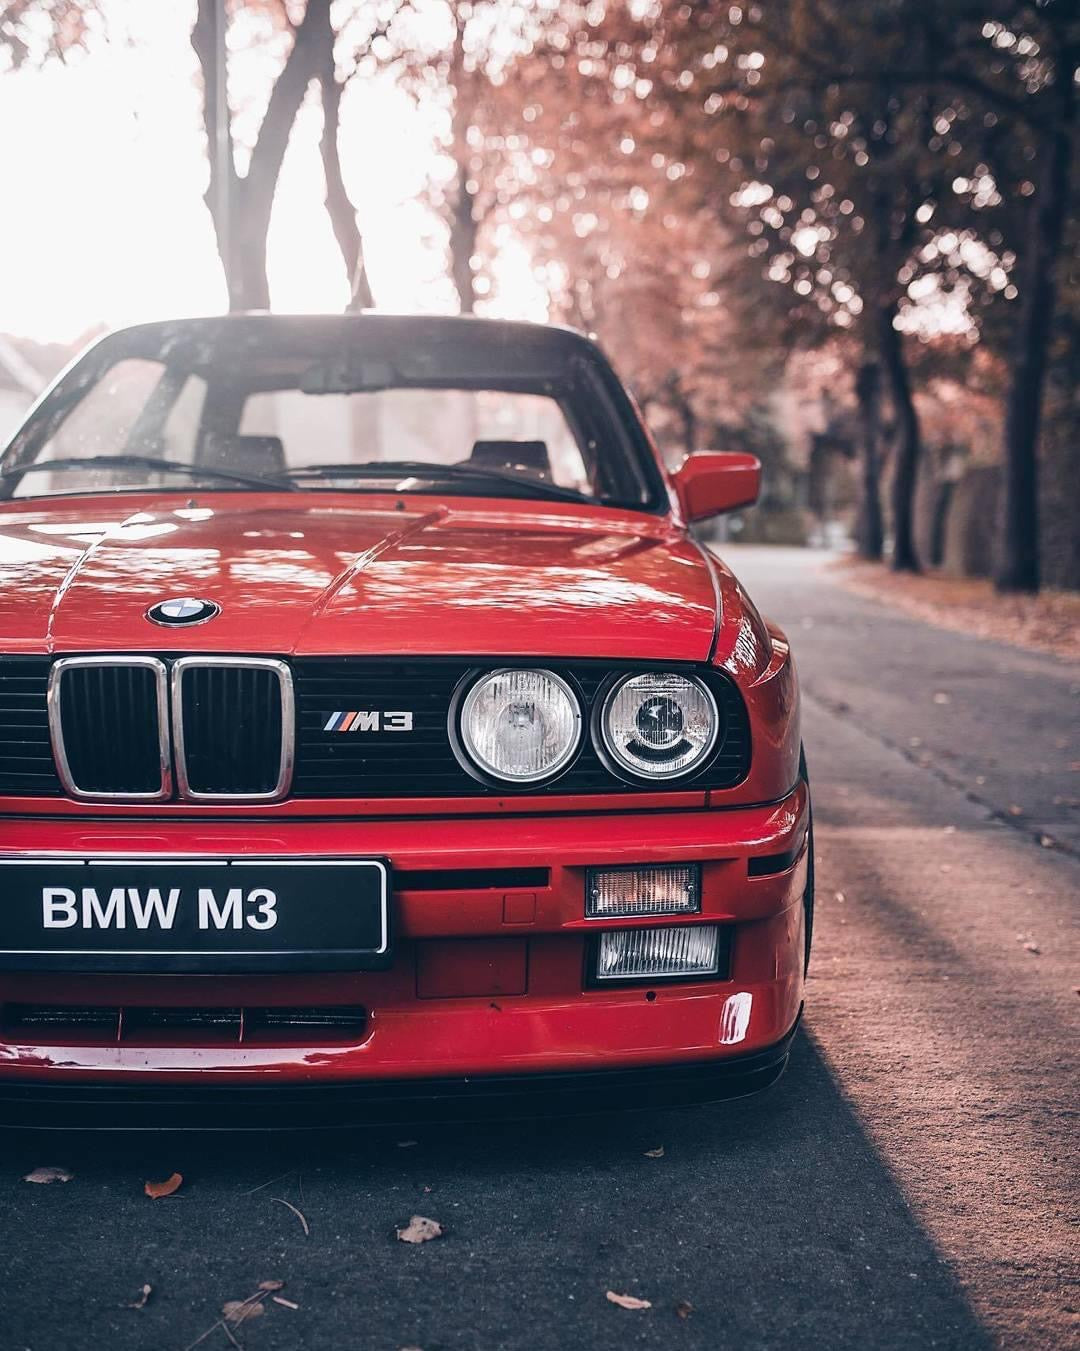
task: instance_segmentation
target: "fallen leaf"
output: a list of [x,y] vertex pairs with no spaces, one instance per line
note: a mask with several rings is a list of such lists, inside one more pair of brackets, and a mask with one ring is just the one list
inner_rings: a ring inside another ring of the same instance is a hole
[[174,1173],[167,1179],[160,1182],[146,1181],[144,1185],[145,1194],[152,1199],[158,1199],[170,1196],[178,1190],[183,1182],[183,1176],[179,1173]]
[[222,1313],[226,1322],[235,1325],[262,1315],[265,1311],[261,1299],[249,1298],[245,1300],[231,1300],[222,1305]]
[[844,903],[846,899],[845,893],[842,891],[836,891],[834,894],[834,900],[839,903]]
[[1041,951],[1037,944],[1031,941],[1029,941],[1024,943],[1024,950],[1034,954],[1039,955]]
[[296,1311],[300,1308],[299,1304],[281,1296],[272,1294],[271,1298],[273,1302],[283,1307]]
[[135,1310],[141,1310],[145,1308],[152,1292],[152,1288],[150,1284],[144,1284],[141,1288],[139,1296],[133,1301],[126,1305],[127,1308]]
[[34,1169],[22,1178],[26,1182],[41,1184],[49,1184],[55,1182],[70,1182],[75,1175],[65,1168],[53,1166],[42,1166]]
[[1009,815],[1016,817],[1023,815],[1023,808],[1017,804],[1010,804],[1007,809]]
[[693,1311],[693,1306],[688,1300],[679,1300],[674,1307],[674,1311],[677,1317],[683,1320],[687,1319]]
[[1056,840],[1048,835],[1044,834],[1039,837],[1039,844],[1045,848],[1052,848],[1056,847]]
[[948,705],[951,701],[949,694],[944,691],[936,691],[933,696],[933,702],[938,705]]
[[230,1328],[249,1318],[259,1316],[265,1312],[262,1301],[266,1298],[266,1293],[282,1289],[286,1282],[279,1280],[261,1281],[256,1291],[243,1300],[227,1301],[222,1307],[222,1317],[186,1346],[185,1351],[193,1351],[204,1342],[219,1328],[223,1330],[229,1341],[235,1348],[240,1346]]
[[419,1244],[443,1236],[444,1232],[442,1225],[437,1221],[418,1215],[413,1215],[407,1227],[396,1229],[396,1236],[400,1241],[412,1244]]
[[643,1156],[656,1159],[664,1157],[664,1148],[662,1145],[657,1148],[645,1151]]
[[622,1308],[630,1310],[642,1310],[652,1308],[650,1301],[625,1294],[621,1294],[608,1290],[605,1298],[610,1302]]
[[282,1198],[273,1197],[272,1201],[282,1205],[292,1212],[298,1219],[302,1227],[306,1237],[310,1237],[310,1227],[306,1218],[298,1208],[290,1202]]

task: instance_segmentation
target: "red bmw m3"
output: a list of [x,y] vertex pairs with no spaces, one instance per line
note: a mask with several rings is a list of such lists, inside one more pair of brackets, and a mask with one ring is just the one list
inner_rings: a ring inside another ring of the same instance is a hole
[[811,821],[795,673],[785,635],[762,620],[728,568],[690,535],[690,524],[754,501],[761,471],[751,455],[702,451],[668,473],[629,397],[594,343],[565,329],[473,319],[253,315],[141,325],[98,341],[36,404],[0,459],[0,1122],[119,1127],[328,1125],[682,1103],[753,1092],[781,1075],[800,1014],[813,911]]

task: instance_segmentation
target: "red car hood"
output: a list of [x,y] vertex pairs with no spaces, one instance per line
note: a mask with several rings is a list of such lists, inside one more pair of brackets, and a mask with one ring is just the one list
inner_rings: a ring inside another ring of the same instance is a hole
[[[479,508],[475,500],[446,504],[412,498],[404,512],[386,497],[217,494],[183,508],[174,496],[60,498],[0,504],[0,652],[136,650],[293,654],[416,654],[542,656],[707,660],[718,623],[713,572],[697,548],[660,517],[559,504],[507,501]],[[200,627],[170,629],[150,623],[144,612],[162,598],[205,597],[221,605],[220,616]]]

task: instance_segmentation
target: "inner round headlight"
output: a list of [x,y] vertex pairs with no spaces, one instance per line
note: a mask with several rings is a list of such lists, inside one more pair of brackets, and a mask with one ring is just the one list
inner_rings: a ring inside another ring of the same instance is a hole
[[578,749],[582,733],[582,717],[578,701],[568,683],[548,670],[505,669],[494,671],[478,680],[469,690],[460,708],[460,742],[471,762],[483,773],[508,782],[527,783],[547,779],[566,767]]
[[611,689],[604,702],[600,719],[600,731],[604,747],[618,767],[647,778],[673,778],[689,773],[707,757],[715,745],[719,730],[719,714],[713,694],[701,680],[672,673],[654,672],[621,678]]

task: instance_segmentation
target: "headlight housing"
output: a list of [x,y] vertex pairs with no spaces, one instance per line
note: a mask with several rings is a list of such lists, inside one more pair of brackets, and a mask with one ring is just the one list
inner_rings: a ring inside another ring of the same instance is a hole
[[622,677],[613,684],[602,703],[599,721],[599,742],[616,769],[644,779],[669,779],[681,777],[703,766],[715,745],[720,731],[718,706],[711,690],[699,678],[668,672],[649,672]]
[[551,779],[571,763],[580,745],[583,730],[580,703],[569,683],[550,670],[508,668],[490,672],[478,678],[466,693],[460,707],[459,734],[464,766],[473,773],[510,783],[527,784]]

